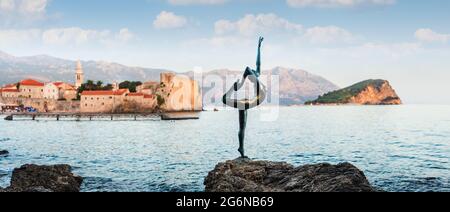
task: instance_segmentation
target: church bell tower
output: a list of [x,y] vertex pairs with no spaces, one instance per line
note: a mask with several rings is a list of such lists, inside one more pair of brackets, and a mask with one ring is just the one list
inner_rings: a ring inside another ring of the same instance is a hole
[[77,61],[76,68],[76,81],[75,85],[76,89],[80,88],[84,81],[84,75],[81,63],[80,61]]

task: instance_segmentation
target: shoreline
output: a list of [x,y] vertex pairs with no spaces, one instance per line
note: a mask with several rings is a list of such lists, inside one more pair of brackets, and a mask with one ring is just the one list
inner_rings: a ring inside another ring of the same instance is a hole
[[74,119],[76,121],[86,120],[91,121],[98,119],[109,119],[112,121],[119,119],[126,119],[137,120],[141,118],[150,118],[152,119],[157,118],[161,118],[161,120],[169,121],[172,120],[191,120],[200,118],[200,111],[192,111],[190,112],[168,112],[146,113],[9,113],[1,114],[6,116],[3,120],[10,121],[14,121],[16,117],[21,119],[19,120],[28,119],[34,121],[41,118],[48,119],[55,119],[56,121],[65,120],[70,120]]

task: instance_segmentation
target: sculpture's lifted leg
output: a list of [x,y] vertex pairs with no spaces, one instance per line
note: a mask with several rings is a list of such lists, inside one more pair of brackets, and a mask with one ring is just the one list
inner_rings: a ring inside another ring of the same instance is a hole
[[247,110],[239,110],[239,124],[240,128],[239,135],[239,147],[238,151],[240,152],[242,158],[247,158],[245,155],[244,143],[245,139],[245,133],[247,121]]

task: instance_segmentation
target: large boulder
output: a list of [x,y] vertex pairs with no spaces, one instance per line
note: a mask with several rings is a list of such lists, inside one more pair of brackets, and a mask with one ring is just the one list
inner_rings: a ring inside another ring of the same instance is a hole
[[235,159],[237,160],[227,161],[223,163],[219,163],[214,170],[209,173],[204,182],[206,192],[375,192],[376,190],[370,184],[366,178],[364,173],[350,163],[344,163],[337,165],[324,164],[307,165],[299,167],[295,167],[289,164],[280,162],[258,161],[254,161],[247,159]]
[[81,177],[74,175],[71,171],[71,166],[67,165],[40,166],[36,165],[25,165],[21,167],[14,169],[13,172],[11,182],[11,186],[3,190],[5,191],[12,192],[79,192],[83,180]]

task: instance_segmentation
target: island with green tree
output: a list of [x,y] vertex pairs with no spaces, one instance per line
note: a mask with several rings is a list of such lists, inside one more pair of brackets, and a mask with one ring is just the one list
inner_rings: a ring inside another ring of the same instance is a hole
[[327,93],[318,97],[318,99],[304,103],[307,105],[340,105],[344,104],[367,105],[399,105],[403,103],[400,98],[387,80],[383,80],[379,79],[375,80],[371,79],[372,80],[367,80],[342,89]]

